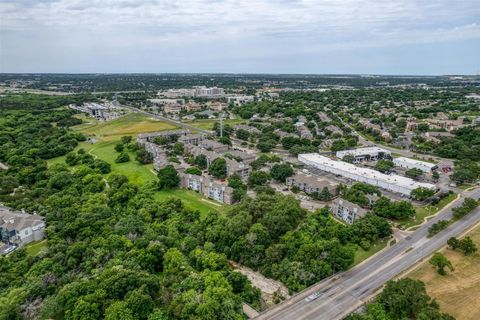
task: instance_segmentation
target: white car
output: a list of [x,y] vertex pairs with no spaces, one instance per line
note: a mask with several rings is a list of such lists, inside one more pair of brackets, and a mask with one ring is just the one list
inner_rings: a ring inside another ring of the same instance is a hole
[[318,298],[321,294],[320,292],[316,292],[312,294],[305,298],[305,301],[308,302],[312,301]]

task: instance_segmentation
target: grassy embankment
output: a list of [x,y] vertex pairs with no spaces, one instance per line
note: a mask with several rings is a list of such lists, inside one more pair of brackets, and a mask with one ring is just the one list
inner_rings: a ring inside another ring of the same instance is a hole
[[[437,273],[434,267],[431,266],[427,259],[423,262],[415,269],[405,276],[408,277],[421,280],[425,283],[428,294],[435,299],[439,303],[441,311],[453,315],[456,319],[469,320],[473,320],[480,319],[480,309],[479,305],[480,297],[480,252],[470,256],[465,256],[459,252],[446,248],[440,251],[452,262],[455,269],[453,272],[449,272],[446,276],[442,276]],[[478,226],[468,234],[480,249],[480,226]]]
[[433,215],[457,198],[457,194],[454,193],[449,195],[441,200],[435,205],[430,205],[415,207],[416,214],[414,219],[407,219],[400,221],[397,225],[400,229],[405,229],[419,225],[424,222],[424,220]]
[[[71,129],[79,131],[89,136],[93,136],[98,140],[94,143],[84,142],[80,143],[77,149],[83,148],[87,152],[98,158],[108,162],[112,165],[112,173],[117,173],[127,176],[131,182],[141,186],[146,182],[157,179],[152,165],[142,165],[135,161],[135,155],[130,153],[131,161],[124,163],[115,163],[115,158],[119,155],[114,149],[115,144],[119,143],[122,136],[129,135],[135,138],[140,133],[176,129],[176,127],[170,124],[150,118],[144,115],[132,113],[117,119],[107,122],[99,122],[94,119],[78,116],[85,122],[80,125],[74,127]],[[179,190],[161,190],[154,196],[158,199],[165,199],[169,197],[174,197],[182,199],[187,207],[198,210],[203,214],[213,209],[222,212],[229,207],[211,200],[206,199],[197,193],[189,190]],[[65,156],[48,160],[49,165],[57,163],[64,163]]]

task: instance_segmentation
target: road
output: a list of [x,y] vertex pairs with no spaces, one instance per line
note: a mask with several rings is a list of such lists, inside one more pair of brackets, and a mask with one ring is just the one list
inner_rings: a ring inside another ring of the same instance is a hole
[[[471,197],[476,199],[480,198],[480,188],[470,191],[466,191],[462,196],[440,211],[437,215],[408,236],[394,245],[382,251],[363,263],[349,270],[314,285],[271,309],[264,312],[254,318],[259,320],[272,319],[280,320],[285,319],[306,320],[317,319],[328,320],[341,319],[369,300],[386,282],[411,267],[420,260],[427,257],[434,252],[444,246],[450,237],[460,235],[463,231],[480,222],[480,207],[468,215],[431,238],[427,238],[428,228],[434,223],[440,220],[452,218],[452,208],[462,205],[464,197]],[[321,292],[320,298],[306,303],[305,298],[315,292]]]

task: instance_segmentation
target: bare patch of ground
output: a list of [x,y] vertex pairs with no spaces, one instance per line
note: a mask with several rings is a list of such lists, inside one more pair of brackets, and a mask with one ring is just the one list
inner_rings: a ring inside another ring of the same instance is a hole
[[252,285],[259,289],[262,293],[262,298],[267,306],[271,306],[276,303],[274,300],[275,296],[282,297],[282,300],[290,297],[288,290],[281,282],[268,278],[267,278],[260,273],[253,270],[247,267],[238,264],[234,262],[230,261],[236,271],[240,272],[244,275],[251,281]]

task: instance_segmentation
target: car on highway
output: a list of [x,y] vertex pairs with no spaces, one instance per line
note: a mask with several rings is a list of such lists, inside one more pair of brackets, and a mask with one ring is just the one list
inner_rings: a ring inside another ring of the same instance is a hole
[[316,292],[312,294],[305,298],[305,301],[308,302],[312,301],[318,298],[318,296],[319,298],[321,294],[320,292]]

